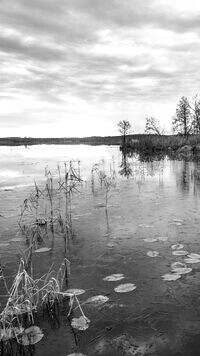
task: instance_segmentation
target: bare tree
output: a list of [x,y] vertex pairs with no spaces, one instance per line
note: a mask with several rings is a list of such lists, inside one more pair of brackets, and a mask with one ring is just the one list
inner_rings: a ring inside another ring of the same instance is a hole
[[146,118],[145,131],[145,133],[150,134],[155,134],[160,136],[163,135],[165,130],[163,129],[161,129],[160,125],[158,121],[158,120],[153,117],[148,117],[150,118]]
[[197,94],[193,99],[193,103],[190,107],[192,111],[192,116],[193,132],[197,134],[199,134],[200,132],[200,99]]
[[172,127],[174,132],[182,135],[187,136],[192,133],[193,125],[191,110],[189,102],[187,98],[183,96],[180,100],[177,106],[176,113],[173,118],[172,123]]
[[129,121],[124,120],[122,121],[121,121],[118,123],[119,131],[122,136],[122,147],[126,147],[126,137],[131,128],[131,125]]

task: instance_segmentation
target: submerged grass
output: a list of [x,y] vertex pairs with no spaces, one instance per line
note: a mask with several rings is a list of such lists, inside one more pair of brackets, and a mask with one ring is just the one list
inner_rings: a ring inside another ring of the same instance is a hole
[[94,164],[91,171],[91,175],[92,179],[91,180],[92,191],[94,194],[95,180],[95,176],[97,177],[97,181],[99,182],[101,187],[104,191],[105,195],[105,204],[106,210],[108,207],[108,201],[109,195],[111,188],[117,187],[116,186],[116,173],[114,164],[114,160],[110,166],[110,172],[108,173],[106,172],[105,167],[105,162],[106,161],[102,160],[98,163]]
[[[64,174],[58,165],[57,176],[46,170],[46,182],[44,187],[39,187],[35,181],[34,186],[34,191],[24,200],[21,210],[19,221],[19,225],[22,236],[24,236],[27,247],[24,251],[19,249],[20,261],[18,270],[10,288],[9,288],[2,269],[0,269],[0,278],[3,282],[7,297],[4,307],[0,305],[0,355],[12,355],[25,354],[23,348],[29,344],[30,338],[30,346],[41,340],[43,335],[40,329],[35,324],[35,319],[38,309],[42,308],[44,313],[48,315],[50,321],[59,326],[60,322],[60,303],[63,299],[67,299],[66,308],[66,315],[70,315],[73,305],[73,298],[78,302],[76,295],[70,296],[63,292],[63,288],[68,287],[70,274],[70,261],[65,257],[57,272],[55,272],[52,265],[47,274],[38,279],[34,279],[33,254],[37,253],[48,252],[53,246],[55,237],[55,233],[63,235],[64,243],[65,256],[69,254],[68,245],[69,240],[73,237],[72,220],[72,200],[73,194],[79,192],[78,188],[82,181],[80,177],[80,161],[78,161],[77,168],[75,168],[75,162],[70,161],[69,164],[64,163]],[[13,348],[13,341],[19,346]],[[51,236],[51,247],[49,247],[49,240]]]
[[[86,317],[77,296],[85,290],[69,289],[70,270],[69,253],[69,242],[73,237],[72,214],[72,203],[73,195],[79,192],[79,188],[82,183],[80,172],[80,160],[76,165],[74,161],[70,161],[69,164],[65,163],[63,170],[58,165],[57,176],[46,170],[46,182],[42,188],[34,181],[34,191],[24,200],[21,210],[19,221],[19,226],[21,233],[25,240],[27,246],[24,250],[18,249],[20,260],[18,269],[15,277],[10,287],[8,285],[2,269],[0,269],[0,278],[3,282],[4,286],[6,299],[4,305],[0,307],[0,355],[4,356],[11,355],[32,355],[34,351],[31,347],[42,339],[43,333],[36,324],[37,320],[37,313],[40,309],[43,310],[43,314],[48,316],[48,320],[58,327],[60,326],[60,305],[63,300],[66,314],[72,329],[85,330],[89,327],[90,320]],[[36,280],[34,274],[34,254],[46,252],[50,251],[53,247],[55,237],[62,235],[64,242],[64,259],[56,273],[52,265],[47,273]],[[107,213],[110,191],[116,184],[116,173],[114,167],[114,161],[110,166],[109,174],[105,169],[105,162],[102,161],[92,167],[92,176],[95,184],[97,183],[105,197],[105,207]],[[31,346],[27,354],[23,348],[28,346]],[[74,317],[74,311],[78,309],[78,317]]]
[[[21,346],[20,347],[29,345],[29,337],[30,339],[30,345],[34,344],[40,341],[43,335],[39,327],[35,325],[35,319],[38,308],[43,307],[43,309],[54,322],[56,321],[59,326],[59,303],[65,296],[62,289],[68,279],[70,272],[70,262],[66,259],[64,259],[57,273],[51,268],[47,274],[38,279],[35,279],[26,272],[24,259],[21,259],[17,273],[9,290],[2,271],[1,272],[8,295],[7,301],[3,309],[0,314],[0,331],[1,355],[14,355],[14,350],[12,353],[13,341]],[[16,355],[21,354],[21,351],[16,353]]]

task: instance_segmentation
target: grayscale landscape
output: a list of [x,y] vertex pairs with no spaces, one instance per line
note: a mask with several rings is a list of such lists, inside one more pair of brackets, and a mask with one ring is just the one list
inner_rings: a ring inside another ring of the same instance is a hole
[[200,234],[199,223],[200,201],[200,106],[199,83],[200,28],[199,24],[200,4],[198,0],[146,0],[140,1],[96,0],[2,0],[0,4],[0,259],[0,356],[199,356],[200,342]]

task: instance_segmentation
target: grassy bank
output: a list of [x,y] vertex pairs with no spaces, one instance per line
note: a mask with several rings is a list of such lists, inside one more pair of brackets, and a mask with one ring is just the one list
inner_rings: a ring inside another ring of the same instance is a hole
[[184,151],[189,151],[193,153],[200,151],[200,135],[192,135],[187,137],[171,135],[164,135],[160,136],[156,135],[140,135],[136,140],[134,137],[127,142],[127,150],[131,151],[141,152],[145,152],[151,154],[162,152],[166,154],[175,152],[183,150]]

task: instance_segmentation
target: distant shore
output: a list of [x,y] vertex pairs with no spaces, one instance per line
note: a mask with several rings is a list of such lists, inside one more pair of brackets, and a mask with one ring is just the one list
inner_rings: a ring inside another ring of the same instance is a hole
[[60,145],[75,145],[79,144],[98,145],[120,145],[121,143],[121,137],[119,136],[107,136],[103,137],[97,136],[94,136],[90,137],[74,137],[52,138],[48,138],[20,137],[10,137],[0,138],[0,146],[21,146],[40,145],[45,144],[49,145],[53,144]]
[[[58,145],[76,145],[80,144],[97,145],[116,145],[120,146],[122,142],[122,138],[119,134],[118,136],[101,136],[79,137],[73,137],[51,138],[45,138],[23,137],[8,137],[0,138],[0,146],[21,146],[40,145],[44,144],[49,145],[53,144]],[[142,137],[147,135],[141,134],[136,134],[134,135],[128,135],[126,136],[127,142],[131,142],[135,140],[139,140]]]
[[189,156],[194,155],[200,155],[200,135],[191,135],[187,137],[182,136],[178,135],[158,135],[138,134],[126,135],[126,146],[121,148],[122,140],[122,136],[106,136],[76,137],[50,138],[16,137],[12,137],[0,138],[0,146],[19,146],[44,145],[77,145],[81,144],[90,145],[115,145],[119,146],[122,151],[131,152],[143,153],[144,154],[153,155],[163,153],[161,154],[172,156],[180,156],[185,155]]

